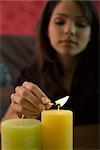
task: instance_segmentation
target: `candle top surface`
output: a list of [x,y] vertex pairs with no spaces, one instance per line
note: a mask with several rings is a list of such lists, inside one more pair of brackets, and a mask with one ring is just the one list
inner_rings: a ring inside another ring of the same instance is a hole
[[48,115],[67,115],[72,114],[72,111],[70,110],[60,110],[62,109],[58,110],[53,109],[51,110],[46,110],[42,111],[43,114]]
[[41,122],[39,120],[35,119],[11,119],[9,120],[4,121],[0,124],[3,126],[12,127],[31,127],[36,126],[41,124]]

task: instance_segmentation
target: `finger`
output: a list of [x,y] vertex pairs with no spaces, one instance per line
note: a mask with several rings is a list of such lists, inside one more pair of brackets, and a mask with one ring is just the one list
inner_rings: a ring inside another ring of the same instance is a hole
[[50,109],[52,106],[53,104],[54,106],[54,103],[50,103],[52,102],[48,99],[44,97],[42,99],[42,103],[45,104],[46,109]]
[[55,105],[52,103],[48,103],[45,107],[47,108],[45,109],[49,109],[53,106],[51,105]]
[[39,105],[38,108],[33,105],[28,101],[24,98],[18,94],[16,93],[15,93],[11,95],[11,98],[14,102],[22,107],[23,107],[29,110],[30,111],[35,113],[40,112],[44,109],[44,105],[40,103],[37,105]]
[[17,90],[18,89],[22,86],[17,86],[15,89],[15,93]]
[[25,82],[24,81],[23,86],[28,89],[34,93],[35,93],[36,97],[37,95],[41,101],[45,106],[45,109],[49,109],[53,104],[54,103],[51,103],[50,99],[46,96],[44,92],[36,85],[30,82]]
[[41,102],[34,94],[24,87],[21,86],[20,88],[16,88],[16,93],[25,99],[33,105],[39,109],[42,109],[43,110],[45,106],[41,103]]
[[41,89],[36,85],[30,82],[26,82],[28,81],[24,82],[22,86],[28,89],[33,93],[34,93],[36,97],[38,97],[41,101],[44,96],[46,98],[50,101],[49,99]]
[[39,116],[39,112],[33,112],[35,111],[32,112],[26,108],[21,106],[14,102],[11,103],[11,108],[13,112],[17,114],[20,119],[24,113],[25,118],[26,117],[27,118],[31,118]]
[[15,93],[11,95],[11,98],[14,102],[22,107],[29,109],[28,110],[36,112],[38,110],[39,112],[39,109],[38,109],[34,106],[28,101],[24,98],[19,95],[20,94]]
[[14,102],[16,101],[12,101],[10,105],[10,107],[12,111],[13,112],[19,116],[17,117],[21,117],[22,113],[21,112],[21,106],[19,106],[19,105]]
[[48,98],[44,97],[42,97],[41,102],[44,104],[52,103],[51,102]]

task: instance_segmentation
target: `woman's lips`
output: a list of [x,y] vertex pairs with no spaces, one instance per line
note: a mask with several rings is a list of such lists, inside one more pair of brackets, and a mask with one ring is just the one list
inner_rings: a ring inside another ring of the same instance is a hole
[[77,42],[76,42],[72,40],[61,40],[60,43],[62,43],[72,45],[77,45]]

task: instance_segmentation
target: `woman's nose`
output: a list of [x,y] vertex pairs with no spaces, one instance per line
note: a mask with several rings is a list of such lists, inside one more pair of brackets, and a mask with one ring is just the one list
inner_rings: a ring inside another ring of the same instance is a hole
[[74,23],[75,22],[70,21],[66,21],[68,22],[65,24],[64,30],[65,34],[70,34],[74,35],[76,32],[76,27]]

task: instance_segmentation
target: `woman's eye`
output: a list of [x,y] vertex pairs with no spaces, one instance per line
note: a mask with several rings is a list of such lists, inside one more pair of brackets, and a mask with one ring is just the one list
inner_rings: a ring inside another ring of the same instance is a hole
[[55,24],[60,25],[62,25],[66,22],[64,20],[60,19],[55,19]]
[[56,21],[55,24],[59,25],[63,25],[65,23],[62,21]]
[[76,26],[80,27],[81,28],[87,27],[89,24],[88,20],[86,19],[79,19],[77,20],[76,21]]
[[76,23],[77,26],[83,28],[89,25],[86,23]]

